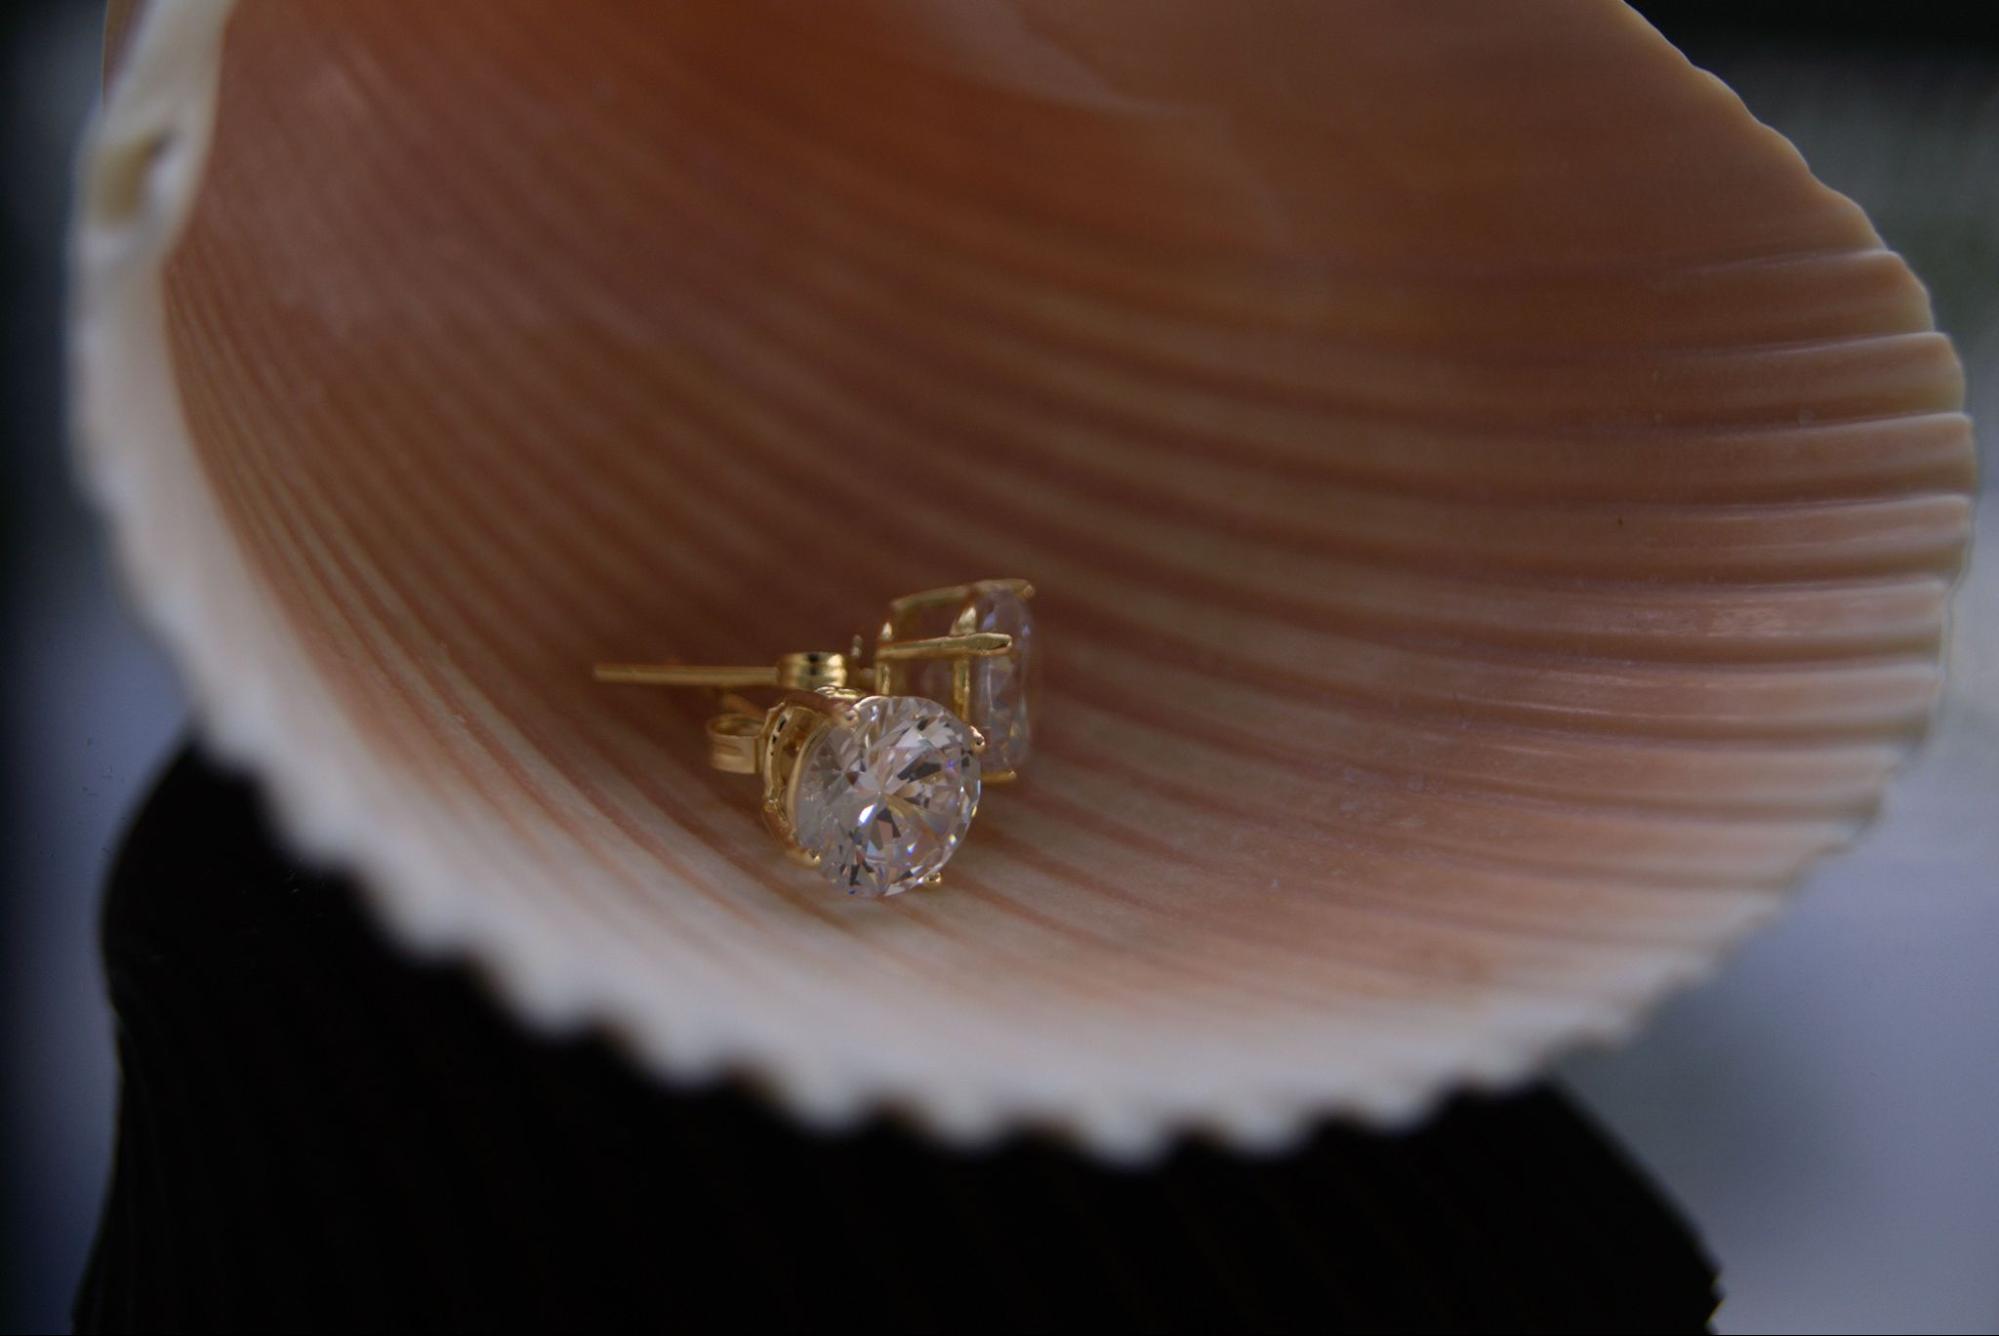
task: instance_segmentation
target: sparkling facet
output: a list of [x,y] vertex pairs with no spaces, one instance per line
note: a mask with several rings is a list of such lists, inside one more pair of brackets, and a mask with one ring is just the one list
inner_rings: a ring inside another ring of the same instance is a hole
[[[970,661],[970,696],[966,718],[985,735],[987,746],[981,762],[989,772],[1011,772],[1020,769],[1028,759],[1032,740],[1030,681],[1038,666],[1032,616],[1026,600],[1010,586],[994,584],[975,586],[971,601],[975,621],[972,626],[955,628],[1005,633],[1014,638],[1014,650],[1008,655]],[[945,702],[952,701],[952,665],[947,662],[925,663],[914,684],[918,693]]]
[[852,724],[836,722],[820,731],[801,756],[794,808],[795,834],[802,847],[819,855],[821,872],[851,893],[871,896],[896,894],[940,870],[960,843],[975,813],[980,794],[980,765],[965,727],[943,704],[913,696],[869,697],[855,704]]

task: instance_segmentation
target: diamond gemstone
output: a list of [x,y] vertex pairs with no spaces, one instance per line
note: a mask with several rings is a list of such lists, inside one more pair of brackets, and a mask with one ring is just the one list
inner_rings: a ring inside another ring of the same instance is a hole
[[821,873],[853,894],[871,896],[898,894],[940,870],[960,843],[974,815],[980,795],[980,766],[967,729],[947,708],[933,701],[911,696],[868,697],[854,704],[852,723],[833,722],[812,738],[800,760],[794,804],[794,831],[800,846],[819,856]]
[[[1005,633],[1014,638],[1014,650],[1005,656],[972,660],[967,719],[985,735],[987,746],[982,759],[986,769],[995,772],[1016,772],[1027,762],[1031,747],[1030,681],[1038,666],[1032,615],[1026,602],[1014,588],[995,584],[975,586],[971,601],[974,624],[960,629]],[[943,661],[925,663],[914,684],[918,693],[945,702],[952,701],[952,664]]]

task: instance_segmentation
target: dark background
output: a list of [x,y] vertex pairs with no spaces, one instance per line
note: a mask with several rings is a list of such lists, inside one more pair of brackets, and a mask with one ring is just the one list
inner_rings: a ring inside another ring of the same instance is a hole
[[[1656,1173],[1706,1235],[1731,1296],[1717,1323],[1725,1330],[1999,1330],[1999,1073],[1989,1037],[1999,1031],[1998,902],[1999,640],[1990,628],[1995,583],[1981,559],[1960,591],[1951,694],[1935,741],[1897,789],[1884,820],[1860,849],[1820,873],[1791,916],[1756,941],[1716,982],[1675,1003],[1629,1048],[1567,1064],[1568,1086]],[[101,538],[71,484],[61,422],[63,225],[75,141],[96,92],[100,7],[91,0],[3,0],[5,176],[0,178],[8,447],[0,471],[0,708],[0,1330],[62,1329],[104,1192],[117,1079],[95,940],[99,882],[122,823],[185,727],[172,674],[121,609]],[[1639,6],[1700,65],[1722,74],[1760,116],[1794,138],[1823,179],[1857,198],[1925,280],[1967,363],[1973,412],[1993,418],[1999,354],[1999,48],[1981,4],[1655,4]],[[1513,2],[1528,23],[1540,0]]]

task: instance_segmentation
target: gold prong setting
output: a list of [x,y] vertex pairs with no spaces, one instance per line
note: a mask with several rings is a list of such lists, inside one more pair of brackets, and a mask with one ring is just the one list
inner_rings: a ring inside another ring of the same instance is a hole
[[941,662],[950,663],[1008,656],[1014,649],[1014,638],[1009,634],[978,631],[970,631],[907,641],[885,641],[877,648],[876,663]]

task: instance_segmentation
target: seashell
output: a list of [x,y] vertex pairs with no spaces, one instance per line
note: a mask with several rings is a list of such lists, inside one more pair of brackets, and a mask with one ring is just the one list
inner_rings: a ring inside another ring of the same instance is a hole
[[[803,1116],[832,1123],[889,1106],[950,1137],[1036,1124],[1127,1155],[1194,1127],[1264,1146],[1322,1114],[1407,1119],[1452,1086],[1513,1082],[1565,1044],[1618,1037],[1662,993],[1696,978],[1867,818],[1936,699],[1946,598],[1968,536],[1971,445],[1957,363],[1907,268],[1783,141],[1619,4],[1568,4],[1524,24],[1504,5],[1058,3],[342,4],[153,5],[134,27],[85,163],[76,342],[86,467],[142,606],[178,657],[213,742],[260,772],[300,841],[359,870],[405,941],[471,955],[531,1023],[604,1025],[662,1075],[750,1074]],[[904,591],[996,573],[1032,578],[1048,650],[1034,774],[988,810],[941,892],[850,905],[781,863],[732,778],[705,768],[697,704],[593,685],[586,664],[635,652],[725,662],[844,642]]]

